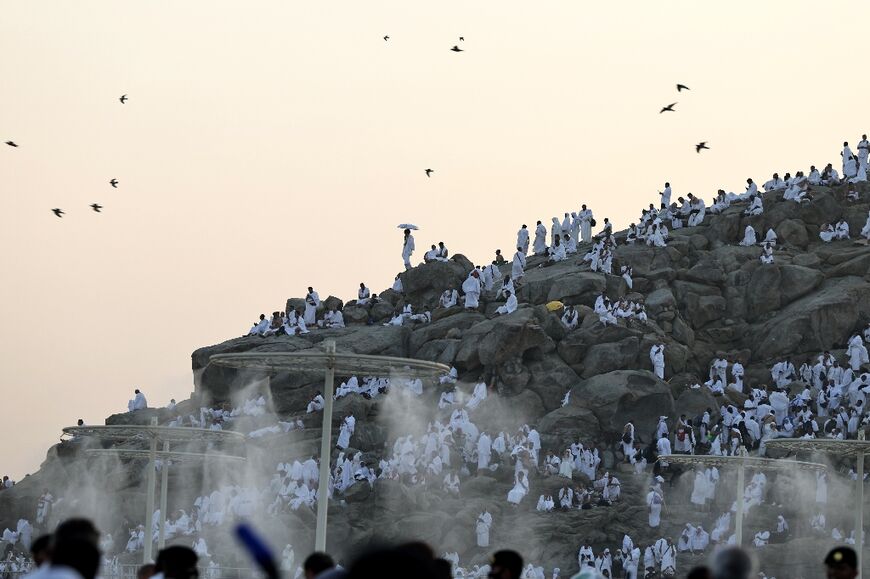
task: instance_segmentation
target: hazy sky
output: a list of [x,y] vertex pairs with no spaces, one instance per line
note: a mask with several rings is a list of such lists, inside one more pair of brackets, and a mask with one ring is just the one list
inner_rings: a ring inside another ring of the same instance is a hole
[[[427,245],[443,239],[451,251],[483,263],[498,246],[510,257],[519,225],[578,209],[583,202],[622,229],[669,179],[676,195],[692,191],[709,199],[719,187],[742,192],[746,176],[763,182],[772,171],[794,171],[838,160],[839,144],[868,130],[866,60],[869,3],[800,1],[679,2],[487,1],[391,2],[191,1],[0,1],[0,141],[15,140],[20,148],[0,146],[0,267],[0,340],[5,417],[0,424],[0,472],[18,478],[36,468],[62,429],[80,417],[91,424],[125,408],[134,387],[142,388],[152,405],[186,397],[192,390],[190,351],[244,333],[259,313],[282,308],[288,296],[303,296],[306,286],[351,299],[360,280],[380,292],[401,268],[399,222],[417,222],[418,259]],[[706,139],[712,149],[697,156],[692,145]],[[676,100],[677,113],[659,115],[658,108]],[[98,216],[87,207],[96,201],[106,207]],[[62,220],[53,216],[53,206],[68,212]],[[677,81],[692,89],[677,95]]]

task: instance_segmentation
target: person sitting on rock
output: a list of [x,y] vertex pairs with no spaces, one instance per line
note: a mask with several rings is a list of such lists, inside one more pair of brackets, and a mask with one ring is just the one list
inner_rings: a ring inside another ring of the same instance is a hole
[[509,290],[505,290],[505,292],[507,299],[504,305],[498,307],[496,311],[496,315],[506,315],[515,312],[518,307],[517,299],[513,292]]
[[762,243],[762,253],[759,258],[762,264],[774,264],[774,259],[772,245],[768,242]]
[[370,289],[366,287],[364,283],[360,283],[360,288],[358,291],[358,296],[357,305],[364,306],[368,304],[371,300],[371,294]]
[[579,323],[579,316],[574,307],[570,305],[566,307],[565,311],[562,316],[561,321],[565,328],[569,331],[573,330],[577,328]]
[[[269,320],[267,320],[265,314],[260,314],[259,321],[255,323],[249,331],[247,335],[262,335],[269,327]],[[870,223],[870,220],[867,221]]]
[[323,319],[318,322],[319,327],[333,329],[340,328],[344,328],[345,326],[343,315],[341,311],[340,312],[334,304],[325,315]]
[[458,293],[455,288],[445,289],[442,294],[439,301],[439,307],[447,309],[456,305],[458,301]]
[[425,263],[429,263],[436,260],[438,252],[436,245],[432,244],[431,249],[425,252],[423,258]]
[[829,243],[836,238],[836,233],[834,227],[829,223],[825,223],[822,227],[819,234],[820,239],[825,243]]
[[134,398],[128,402],[128,411],[131,412],[148,408],[146,399],[143,393],[138,389],[134,389]]
[[836,239],[841,240],[846,240],[850,238],[849,233],[849,225],[845,220],[841,219],[834,228],[835,234]]
[[831,163],[828,163],[822,173],[821,180],[821,184],[825,186],[834,186],[840,183],[839,173],[833,168]]
[[763,203],[762,199],[760,195],[756,195],[751,198],[749,207],[744,211],[744,214],[750,216],[754,216],[763,214],[764,210]]

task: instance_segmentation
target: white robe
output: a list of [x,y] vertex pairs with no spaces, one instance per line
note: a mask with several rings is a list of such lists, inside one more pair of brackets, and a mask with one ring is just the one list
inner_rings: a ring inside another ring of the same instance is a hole
[[409,234],[405,240],[403,244],[402,258],[406,268],[410,268],[410,258],[413,253],[415,249],[415,244],[414,240],[413,235]]
[[497,308],[496,313],[500,315],[510,314],[517,310],[518,304],[516,296],[512,293],[508,298],[505,304]]
[[462,289],[465,294],[465,308],[475,308],[479,307],[479,299],[481,291],[481,284],[479,279],[469,274],[469,277],[463,282]]
[[747,225],[743,233],[743,238],[739,244],[747,247],[755,245],[755,228],[750,225]]
[[536,229],[533,247],[534,254],[541,254],[545,253],[547,248],[546,241],[546,236],[547,232],[546,228],[543,224],[539,224]]
[[321,302],[317,292],[313,291],[306,297],[305,304],[304,320],[306,325],[314,325],[316,322],[316,313],[317,307],[319,307]]
[[516,252],[513,259],[512,263],[511,274],[511,278],[515,281],[519,281],[524,275],[524,269],[526,266],[526,258],[524,254],[520,252]]

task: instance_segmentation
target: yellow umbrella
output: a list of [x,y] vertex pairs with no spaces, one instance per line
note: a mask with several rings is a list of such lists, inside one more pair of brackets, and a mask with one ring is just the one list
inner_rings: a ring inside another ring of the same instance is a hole
[[564,306],[563,302],[557,301],[552,301],[546,304],[546,306],[547,310],[552,312],[557,311],[563,308]]

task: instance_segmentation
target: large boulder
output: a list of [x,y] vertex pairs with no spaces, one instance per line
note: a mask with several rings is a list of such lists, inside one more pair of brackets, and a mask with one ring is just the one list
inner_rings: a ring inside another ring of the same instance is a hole
[[475,325],[464,332],[460,349],[456,358],[456,363],[466,370],[471,370],[481,366],[498,366],[515,357],[520,357],[531,349],[552,350],[555,346],[535,318],[534,308],[519,309],[511,315],[500,316]]
[[455,289],[460,290],[462,284],[473,267],[464,256],[458,255],[447,261],[435,261],[422,264],[400,274],[405,301],[410,303],[419,309],[434,309],[438,302],[441,294],[447,289]]
[[793,302],[778,312],[776,316],[754,328],[749,335],[754,360],[767,360],[780,357],[827,350],[844,341],[855,326],[855,321],[870,316],[870,282],[858,277],[844,277],[826,280],[818,290]]
[[582,376],[586,378],[620,369],[633,367],[638,357],[640,340],[636,337],[630,337],[619,342],[596,344],[591,346],[583,360],[583,371]]
[[603,431],[615,434],[621,433],[626,422],[633,421],[639,437],[647,442],[658,421],[658,417],[663,415],[673,417],[675,412],[674,400],[669,385],[650,372],[631,370],[621,370],[598,375],[585,380],[571,390],[570,401],[593,412]]

